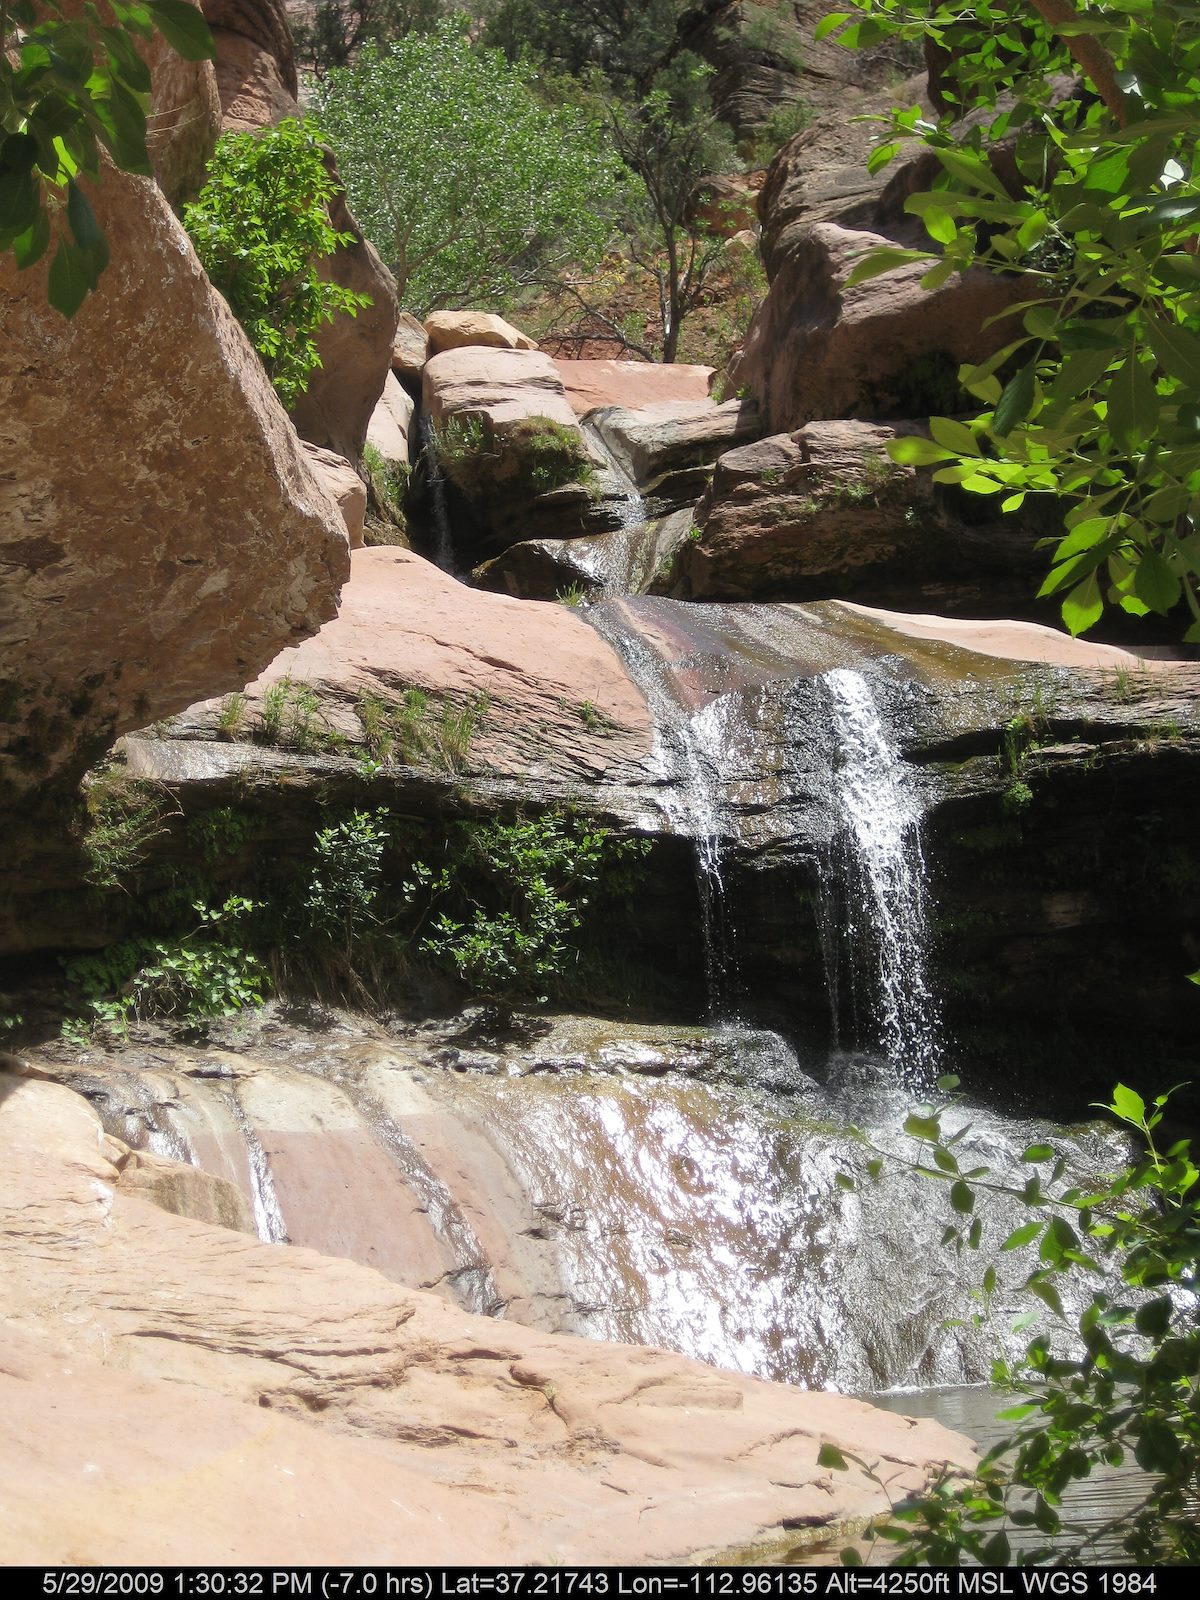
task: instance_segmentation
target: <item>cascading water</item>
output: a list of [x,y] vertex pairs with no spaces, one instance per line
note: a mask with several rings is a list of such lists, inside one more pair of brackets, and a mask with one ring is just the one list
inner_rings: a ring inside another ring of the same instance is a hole
[[446,495],[445,482],[437,452],[435,431],[430,415],[423,413],[418,418],[418,433],[421,456],[424,461],[433,521],[434,539],[433,558],[439,568],[453,574],[455,566],[453,540]]
[[654,722],[655,740],[651,761],[655,776],[662,781],[662,806],[674,833],[692,840],[700,911],[709,1016],[714,1023],[729,1019],[736,974],[723,871],[725,844],[720,812],[723,767],[737,741],[739,730],[737,707],[733,697],[718,697],[689,715],[673,691],[668,665],[641,635],[624,625],[621,612],[593,609],[587,619],[616,650],[646,698]]
[[[844,951],[858,1001],[865,1000],[885,1052],[906,1086],[915,1090],[931,1086],[941,1054],[938,1011],[927,977],[926,875],[919,834],[920,806],[901,758],[887,736],[866,677],[851,669],[835,669],[822,676],[831,708],[834,739],[834,792],[844,820],[829,854],[824,929],[836,1027],[837,971]],[[840,949],[829,949],[834,922],[840,925]],[[840,902],[840,916],[830,916],[830,903]]]

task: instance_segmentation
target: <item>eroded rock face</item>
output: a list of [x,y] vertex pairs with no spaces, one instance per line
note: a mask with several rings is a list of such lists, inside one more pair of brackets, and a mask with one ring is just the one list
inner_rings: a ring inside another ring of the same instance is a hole
[[18,276],[10,254],[0,258],[0,534],[4,547],[0,643],[3,654],[3,779],[10,796],[79,770],[120,732],[170,714],[202,695],[239,687],[283,645],[329,618],[349,567],[345,533],[335,504],[313,473],[254,353],[220,297],[212,290],[177,220],[152,181],[109,172],[90,195],[112,245],[112,264],[71,323],[46,305],[45,264]]
[[[336,1561],[685,1561],[734,1550],[781,1553],[797,1545],[796,1526],[821,1529],[879,1509],[879,1492],[858,1468],[835,1475],[816,1464],[822,1441],[882,1464],[893,1493],[918,1486],[939,1461],[969,1462],[967,1444],[934,1424],[891,1417],[844,1397],[786,1389],[649,1350],[559,1338],[465,1314],[344,1260],[252,1243],[243,1235],[171,1215],[121,1190],[111,1142],[85,1100],[57,1084],[0,1079],[0,1245],[11,1286],[0,1461],[6,1507],[0,1554],[5,1561]],[[465,1484],[487,1483],[463,1518]],[[79,1478],[80,1450],[102,1470]],[[142,1419],[135,1434],[117,1424],[132,1413]],[[161,1486],[185,1481],[186,1502]]]
[[895,607],[911,604],[951,614],[1032,608],[1039,562],[1036,530],[985,521],[973,526],[954,513],[927,474],[892,464],[885,450],[896,429],[859,421],[811,423],[794,435],[776,435],[720,457],[711,488],[694,513],[700,536],[680,545],[672,593],[687,599],[756,600],[808,600],[856,597]]
[[221,130],[222,114],[216,73],[211,59],[198,62],[184,60],[157,31],[150,40],[139,41],[138,47],[152,73],[148,121],[147,145],[158,184],[174,206],[193,198],[203,184],[208,161]]

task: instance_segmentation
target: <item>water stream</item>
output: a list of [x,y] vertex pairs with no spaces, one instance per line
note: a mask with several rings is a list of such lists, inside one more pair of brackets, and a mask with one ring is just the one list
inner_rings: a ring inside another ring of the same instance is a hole
[[433,558],[437,566],[448,573],[455,573],[455,558],[453,537],[447,501],[445,482],[437,451],[436,434],[432,419],[428,414],[421,412],[417,424],[420,454],[425,464],[434,535]]
[[938,1013],[927,971],[926,871],[920,841],[921,805],[905,765],[886,732],[866,676],[852,669],[833,669],[821,678],[828,695],[834,735],[834,795],[842,821],[825,853],[822,931],[827,942],[826,968],[831,980],[831,1009],[837,1022],[839,969],[848,969],[854,986],[856,1010],[864,1012],[901,1082],[915,1091],[932,1087],[942,1054]]

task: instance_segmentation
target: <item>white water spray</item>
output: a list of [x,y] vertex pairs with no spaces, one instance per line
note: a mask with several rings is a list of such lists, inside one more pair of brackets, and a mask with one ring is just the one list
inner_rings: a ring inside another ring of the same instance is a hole
[[834,791],[845,822],[840,838],[845,854],[840,892],[846,897],[840,924],[854,976],[870,980],[870,1006],[882,1046],[909,1088],[927,1087],[936,1075],[941,1052],[939,1017],[927,976],[927,929],[925,868],[919,838],[920,806],[905,765],[887,736],[866,679],[857,671],[836,668],[822,677],[831,701],[835,742]]

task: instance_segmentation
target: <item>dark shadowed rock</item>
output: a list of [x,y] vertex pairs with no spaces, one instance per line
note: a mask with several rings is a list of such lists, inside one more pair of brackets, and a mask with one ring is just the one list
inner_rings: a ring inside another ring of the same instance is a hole
[[[985,615],[1000,606],[1031,612],[1040,562],[1036,530],[989,520],[987,505],[936,487],[927,473],[892,464],[884,449],[897,430],[879,424],[843,421],[812,423],[794,435],[778,435],[727,453],[718,461],[711,488],[694,513],[700,537],[680,544],[673,593],[688,599],[812,600],[855,596],[892,607],[912,605],[949,614]],[[964,520],[969,510],[982,519],[977,525]]]

